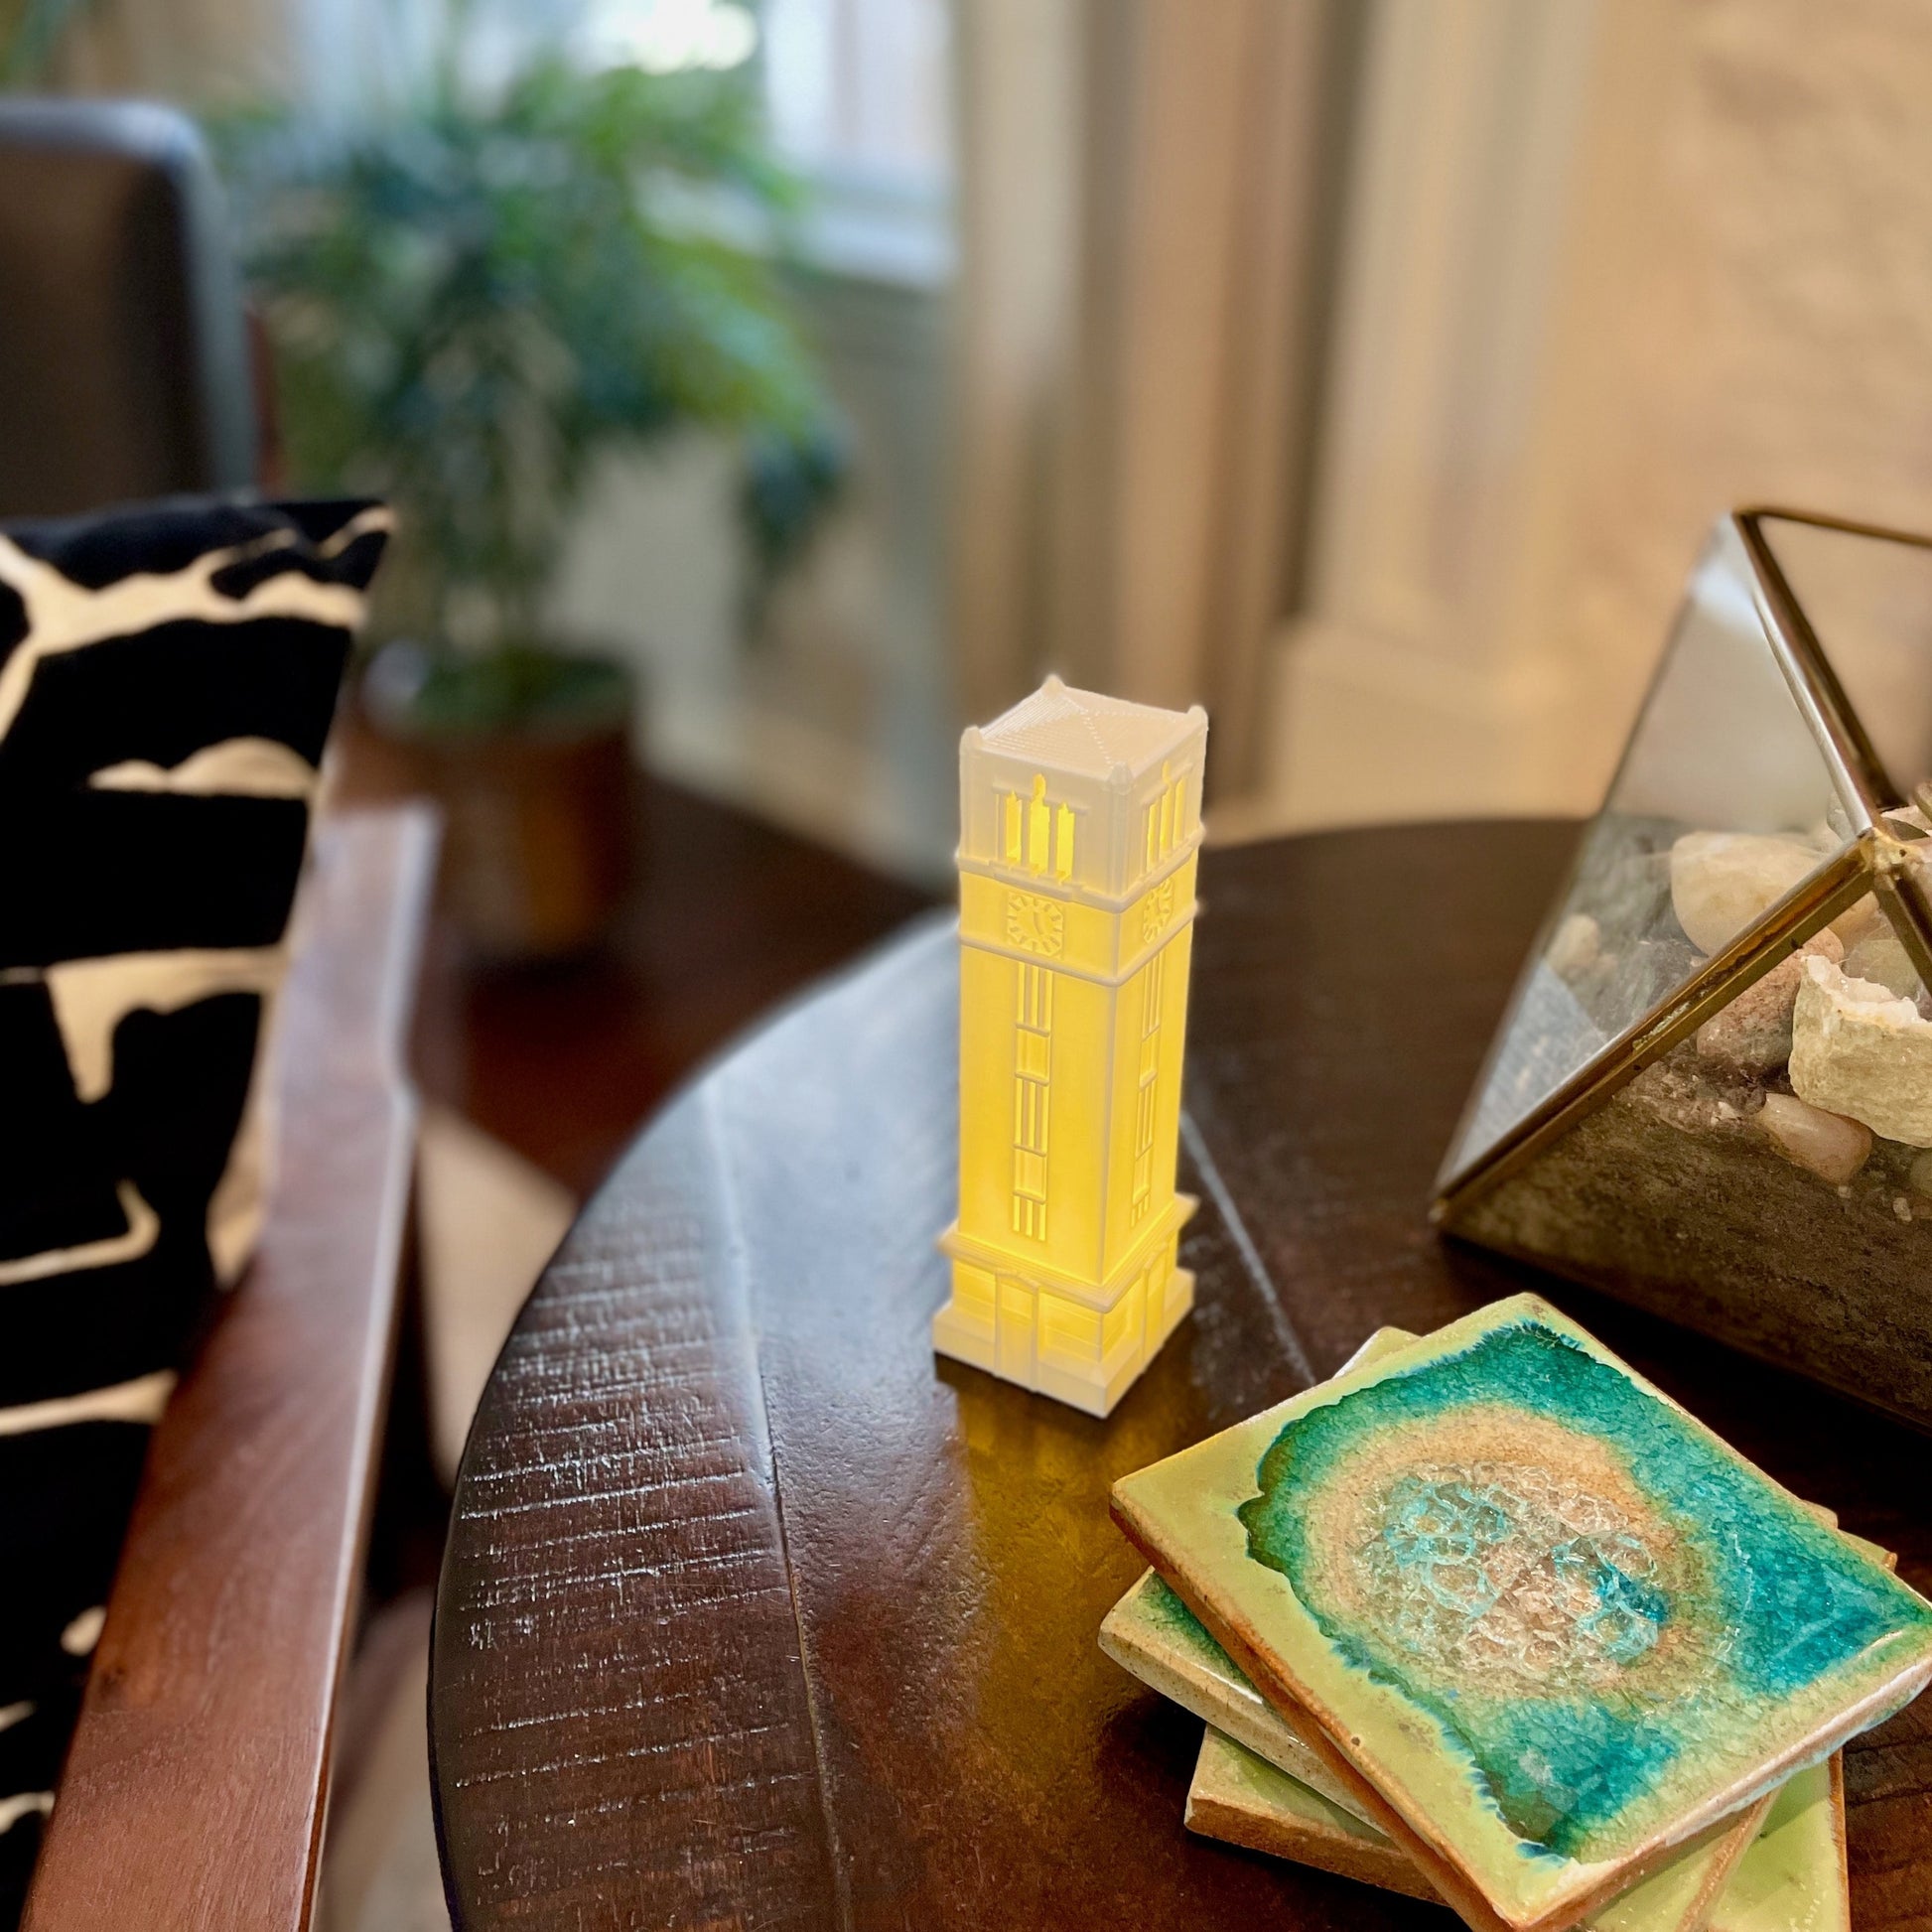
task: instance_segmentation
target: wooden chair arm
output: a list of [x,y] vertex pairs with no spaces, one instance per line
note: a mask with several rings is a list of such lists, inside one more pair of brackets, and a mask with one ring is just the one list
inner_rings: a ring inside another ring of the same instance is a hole
[[354,812],[322,822],[298,913],[297,951],[283,998],[278,1044],[279,1172],[258,1255],[158,1426],[24,1921],[27,1932],[297,1932],[309,1923],[325,1812],[333,1715],[353,1630],[396,1326],[399,1267],[409,1209],[417,1110],[402,1061],[434,868],[435,822],[423,809]]

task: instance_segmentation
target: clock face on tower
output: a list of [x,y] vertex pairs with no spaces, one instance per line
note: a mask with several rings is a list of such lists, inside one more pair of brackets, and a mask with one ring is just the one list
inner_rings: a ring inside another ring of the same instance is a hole
[[1038,895],[1015,891],[1007,894],[1005,927],[1007,942],[1015,947],[1044,956],[1059,956],[1064,944],[1064,909],[1059,902]]
[[1175,898],[1173,878],[1170,876],[1149,892],[1142,901],[1142,942],[1151,945],[1167,927],[1173,916]]

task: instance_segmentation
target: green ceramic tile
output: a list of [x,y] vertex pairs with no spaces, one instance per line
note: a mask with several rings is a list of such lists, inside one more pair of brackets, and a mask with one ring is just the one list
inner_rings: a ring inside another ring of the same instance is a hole
[[[1159,1576],[1151,1570],[1120,1601],[1101,1627],[1101,1647],[1142,1681],[1202,1720],[1245,1759],[1260,1760],[1279,1780],[1249,1778],[1261,1795],[1274,1789],[1293,1815],[1277,1822],[1283,1831],[1338,1808],[1409,1867],[1405,1880],[1393,1887],[1416,1895],[1430,1889],[1420,1870],[1364,1813],[1364,1808],[1306,1741],[1262,1699],[1246,1676]],[[1734,1828],[1686,1851],[1591,1916],[1598,1932],[1694,1932],[1754,1832],[1754,1821],[1745,1818]],[[1224,1751],[1215,1756],[1217,1801],[1232,1803],[1231,1767],[1239,1763]],[[1379,1872],[1350,1869],[1347,1874],[1388,1883]],[[1739,1926],[1735,1932],[1770,1932],[1769,1928]],[[1258,1848],[1295,1854],[1269,1843]],[[1256,1845],[1254,1837],[1239,1837],[1234,1842]],[[1341,1868],[1318,1859],[1324,1869]]]
[[1519,1296],[1339,1378],[1115,1485],[1121,1523],[1276,1704],[1312,1720],[1361,1780],[1356,1790],[1469,1917],[1519,1927],[1568,1925],[1626,1886],[1629,1877],[1898,1707],[1932,1675],[1932,1609],[1545,1303]]
[[1725,1888],[1708,1923],[1708,1932],[1850,1932],[1851,1920],[1841,1764],[1837,1757],[1796,1774],[1777,1796],[1759,1832]]
[[[1365,1814],[1360,1803],[1263,1698],[1222,1647],[1156,1573],[1150,1570],[1117,1603],[1100,1626],[1099,1643],[1105,1653],[1155,1691],[1192,1713],[1359,1819]],[[1372,1333],[1338,1373],[1345,1374],[1416,1339],[1408,1330],[1386,1326]]]
[[1155,1572],[1149,1571],[1120,1600],[1100,1626],[1101,1649],[1144,1684],[1204,1721],[1358,1819],[1365,1819],[1365,1809],[1311,1747],[1270,1707],[1220,1645]]
[[[1187,1800],[1186,1824],[1197,1832],[1414,1896],[1439,1898],[1415,1863],[1381,1832],[1210,1725],[1206,1728]],[[1594,1932],[1692,1932],[1720,1925],[1712,1915],[1714,1897],[1729,1898],[1751,1850],[1764,1845],[1771,1805],[1761,1804],[1714,1843],[1678,1860],[1592,1915]],[[1724,1924],[1722,1932],[1843,1932],[1823,1917],[1815,1925],[1762,1914]],[[1784,1865],[1780,1900],[1802,1895]],[[1766,1871],[1767,1889],[1781,1884]]]
[[[1250,1846],[1417,1895],[1436,1896],[1418,1867],[1364,1814],[1364,1808],[1307,1742],[1286,1723],[1158,1573],[1150,1570],[1124,1595],[1100,1626],[1102,1650],[1148,1686],[1205,1721],[1208,1727],[1190,1804],[1199,1797],[1204,1832]],[[1711,1843],[1686,1852],[1593,1916],[1601,1932],[1683,1932],[1698,1925],[1752,1831],[1749,1820]],[[1323,1821],[1332,1807],[1345,1811],[1389,1857],[1369,1865],[1353,1844],[1342,1848],[1352,1863],[1340,1863]],[[1339,1373],[1388,1355],[1417,1338],[1408,1331],[1388,1326],[1373,1333]],[[1299,1834],[1321,1854],[1311,1858],[1292,1848]]]
[[1211,1726],[1206,1727],[1186,1803],[1185,1824],[1197,1833],[1409,1895],[1434,1900],[1438,1896],[1415,1864],[1383,1834]]

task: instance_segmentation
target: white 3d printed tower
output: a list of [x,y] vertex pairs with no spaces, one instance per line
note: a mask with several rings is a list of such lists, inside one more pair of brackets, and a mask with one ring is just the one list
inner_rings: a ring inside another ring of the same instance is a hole
[[940,1242],[952,1262],[952,1296],[932,1323],[937,1351],[1104,1417],[1192,1306],[1193,1276],[1176,1265],[1177,1233],[1195,1205],[1174,1183],[1207,717],[1198,706],[1183,714],[1072,689],[1054,678],[989,727],[968,729],[961,744],[960,937],[960,1210]]

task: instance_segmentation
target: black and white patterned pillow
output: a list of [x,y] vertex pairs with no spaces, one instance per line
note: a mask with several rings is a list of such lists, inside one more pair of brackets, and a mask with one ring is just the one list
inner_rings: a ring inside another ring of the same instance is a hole
[[387,510],[367,502],[243,504],[182,499],[66,521],[0,527],[0,1929],[16,1918],[73,1722],[148,1439],[216,1289],[237,1280],[260,1228],[269,1127],[261,1068],[322,756],[350,640],[390,525]]

